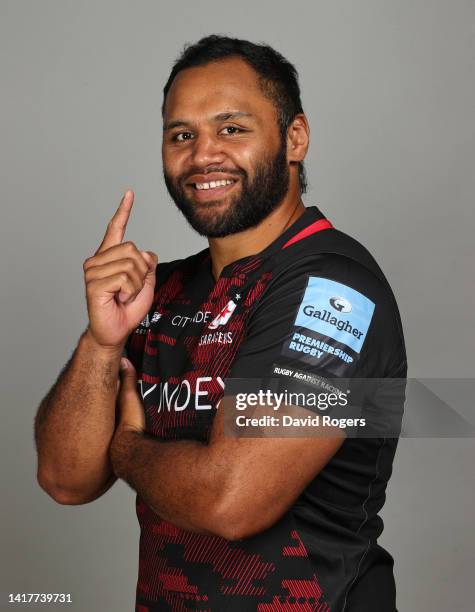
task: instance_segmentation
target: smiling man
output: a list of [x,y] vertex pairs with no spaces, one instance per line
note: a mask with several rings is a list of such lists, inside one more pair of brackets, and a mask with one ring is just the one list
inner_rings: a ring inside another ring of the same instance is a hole
[[[208,248],[183,259],[157,265],[157,256],[123,240],[134,196],[127,190],[97,252],[84,263],[89,324],[73,355],[38,410],[35,427],[39,485],[61,504],[82,504],[98,498],[120,477],[137,492],[136,505],[141,531],[136,611],[164,610],[272,610],[394,612],[395,592],[391,555],[376,543],[383,527],[379,515],[398,439],[385,437],[347,438],[337,426],[328,436],[244,437],[225,435],[224,379],[276,378],[279,390],[308,393],[332,378],[405,378],[407,368],[402,330],[396,302],[383,273],[364,246],[335,228],[315,206],[305,207],[301,198],[307,187],[303,163],[310,141],[295,68],[272,48],[233,38],[210,36],[187,48],[174,66],[163,92],[163,174],[170,196],[192,227],[208,239]],[[125,348],[129,360],[120,359]]]

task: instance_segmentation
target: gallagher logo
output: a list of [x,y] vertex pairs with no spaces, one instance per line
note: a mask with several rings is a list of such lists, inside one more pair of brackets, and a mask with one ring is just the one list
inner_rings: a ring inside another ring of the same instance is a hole
[[333,297],[329,299],[330,305],[339,312],[344,313],[350,313],[352,310],[352,306],[350,302],[343,297]]
[[220,312],[211,322],[208,327],[210,329],[215,329],[218,327],[227,323],[235,309],[237,305],[233,300],[230,300],[224,308]]

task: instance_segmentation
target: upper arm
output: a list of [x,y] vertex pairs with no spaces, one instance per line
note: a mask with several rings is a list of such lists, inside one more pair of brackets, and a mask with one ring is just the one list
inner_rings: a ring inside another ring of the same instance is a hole
[[345,436],[341,430],[333,436],[303,438],[299,437],[278,438],[266,437],[229,437],[224,434],[224,415],[226,408],[226,401],[219,406],[210,439],[210,461],[215,464],[225,465],[227,475],[225,479],[226,489],[221,497],[221,503],[216,510],[217,522],[226,538],[231,539],[248,537],[273,525],[296,499],[305,487],[327,463],[342,444]]

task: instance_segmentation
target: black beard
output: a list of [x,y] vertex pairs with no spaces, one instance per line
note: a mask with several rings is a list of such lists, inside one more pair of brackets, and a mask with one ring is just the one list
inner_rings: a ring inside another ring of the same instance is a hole
[[[289,184],[289,172],[286,156],[286,147],[284,141],[274,158],[261,161],[256,164],[254,178],[250,183],[247,172],[240,170],[231,172],[222,168],[208,169],[208,173],[221,171],[229,175],[238,175],[241,179],[241,192],[233,198],[224,212],[211,216],[202,217],[198,212],[201,207],[211,208],[215,207],[219,210],[220,200],[203,203],[195,202],[188,198],[182,186],[186,182],[186,177],[182,176],[174,180],[164,171],[164,179],[169,193],[177,206],[193,229],[203,236],[219,238],[240,232],[257,225],[267,217],[279,204],[287,193]],[[194,174],[206,174],[197,168],[195,172],[188,172],[187,176]]]

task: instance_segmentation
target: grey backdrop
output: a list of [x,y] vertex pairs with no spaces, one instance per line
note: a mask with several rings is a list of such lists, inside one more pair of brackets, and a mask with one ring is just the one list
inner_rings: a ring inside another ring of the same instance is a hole
[[[1,581],[2,605],[8,592],[71,592],[75,611],[132,611],[137,574],[138,532],[132,491],[121,482],[91,505],[72,507],[58,506],[36,485],[33,419],[37,406],[71,353],[87,321],[81,264],[96,248],[125,188],[133,187],[137,197],[127,236],[144,249],[156,250],[163,261],[195,252],[206,244],[187,228],[168,197],[161,176],[161,90],[173,61],[185,43],[215,31],[270,43],[295,63],[300,73],[304,105],[311,124],[311,147],[307,160],[311,188],[305,202],[318,204],[337,226],[361,240],[379,260],[396,293],[404,321],[411,376],[472,377],[475,340],[474,233],[475,5],[473,1],[390,0],[214,2],[0,0],[1,293],[2,507]],[[474,505],[473,471],[475,440],[405,440],[401,440],[383,515],[387,527],[381,540],[394,556],[400,612],[473,611]]]

